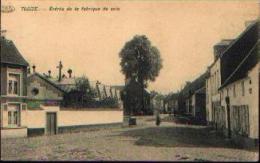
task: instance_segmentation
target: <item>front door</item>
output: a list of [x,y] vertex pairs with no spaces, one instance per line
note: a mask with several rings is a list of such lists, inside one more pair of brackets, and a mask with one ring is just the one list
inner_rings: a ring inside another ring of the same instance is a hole
[[47,113],[47,115],[46,134],[48,135],[52,135],[56,134],[57,124],[57,118],[56,113],[52,112],[51,112]]

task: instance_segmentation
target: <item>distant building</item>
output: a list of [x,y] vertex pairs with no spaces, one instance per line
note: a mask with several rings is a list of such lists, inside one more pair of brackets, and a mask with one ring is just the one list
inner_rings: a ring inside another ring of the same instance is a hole
[[173,114],[179,113],[178,101],[179,93],[174,93],[166,97],[164,101],[165,101],[165,107],[166,107],[168,112],[171,113],[175,113]]
[[206,73],[205,73],[201,75],[193,81],[187,85],[186,86],[182,91],[183,96],[185,103],[185,109],[186,107],[185,113],[188,114],[189,114],[201,121],[205,121],[206,117],[206,100],[205,91]]

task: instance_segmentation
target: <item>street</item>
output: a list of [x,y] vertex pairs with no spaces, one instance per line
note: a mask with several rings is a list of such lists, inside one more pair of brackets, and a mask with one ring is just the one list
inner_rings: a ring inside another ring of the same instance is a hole
[[156,160],[179,161],[254,161],[258,160],[258,151],[253,151],[242,149],[238,149],[227,142],[222,138],[216,137],[214,133],[204,126],[199,126],[176,124],[172,122],[166,122],[162,121],[161,125],[157,127],[155,124],[155,118],[151,116],[137,118],[137,126],[133,127],[106,129],[92,130],[85,132],[62,134],[51,136],[43,136],[26,138],[8,139],[1,140],[1,160]]

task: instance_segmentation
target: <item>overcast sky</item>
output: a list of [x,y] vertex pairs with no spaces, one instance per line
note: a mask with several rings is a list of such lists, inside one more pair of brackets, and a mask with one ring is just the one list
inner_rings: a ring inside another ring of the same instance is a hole
[[[187,80],[192,80],[201,74],[206,71],[207,66],[213,62],[213,45],[223,39],[235,38],[242,32],[245,27],[245,21],[256,19],[258,15],[258,1],[222,1],[218,0],[212,1],[190,1],[186,2],[174,0],[166,0],[159,2],[146,0],[140,1],[125,1],[121,2],[115,1],[105,2],[107,1],[95,2],[90,0],[66,1],[47,1],[41,2],[29,0],[28,1],[20,0],[13,1],[9,0],[4,0],[2,4],[12,4],[15,8],[15,12],[7,14],[2,14],[2,29],[7,29],[6,38],[13,40],[19,50],[25,58],[31,65],[36,64],[38,72],[45,73],[50,69],[56,77],[58,71],[56,67],[61,59],[64,66],[63,72],[66,73],[68,68],[72,69],[74,75],[78,76],[84,74],[91,80],[100,80],[102,83],[114,85],[124,84],[124,77],[120,71],[120,60],[118,54],[126,41],[130,40],[135,34],[143,34],[147,36],[156,47],[160,50],[163,61],[163,67],[155,82],[149,84],[149,90],[155,90],[164,93],[178,90]],[[57,11],[48,11],[50,6],[57,7],[66,7],[70,6],[75,7],[119,7],[120,11],[107,12]],[[41,11],[33,12],[27,12],[21,11],[21,6],[38,6]]]

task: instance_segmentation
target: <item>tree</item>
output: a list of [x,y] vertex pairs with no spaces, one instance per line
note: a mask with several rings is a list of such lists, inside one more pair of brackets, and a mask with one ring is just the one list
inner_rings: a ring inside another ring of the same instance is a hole
[[79,94],[80,99],[81,97],[81,106],[85,106],[83,105],[91,103],[95,95],[94,90],[91,88],[88,78],[84,76],[81,77],[76,79],[75,82],[76,87],[75,89]]
[[144,90],[148,85],[148,81],[155,81],[156,78],[159,74],[160,70],[162,67],[162,59],[161,59],[159,50],[154,46],[151,43],[148,38],[144,35],[136,35],[133,39],[127,42],[126,43],[120,52],[119,55],[121,59],[120,66],[121,64],[121,70],[123,74],[124,74],[126,79],[129,79],[137,81],[141,85],[142,91],[141,101],[142,105],[141,106],[143,110],[144,108]]

